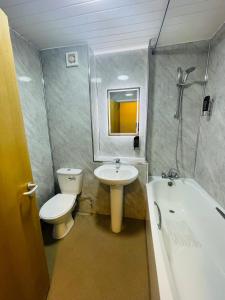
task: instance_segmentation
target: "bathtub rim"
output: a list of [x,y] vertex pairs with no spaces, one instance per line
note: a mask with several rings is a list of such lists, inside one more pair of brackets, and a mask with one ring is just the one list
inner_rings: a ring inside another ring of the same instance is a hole
[[[169,265],[168,259],[160,231],[157,226],[157,214],[155,213],[154,202],[156,200],[153,193],[152,185],[157,182],[168,181],[168,179],[157,176],[149,176],[149,181],[146,185],[147,195],[147,207],[150,220],[149,220],[151,227],[153,246],[156,266],[156,270],[158,282],[160,297],[161,300],[175,300],[179,299],[178,294]],[[205,198],[205,199],[211,207],[219,208],[225,215],[225,209],[193,178],[179,178],[178,180],[182,181],[190,186]]]
[[153,176],[149,178],[149,182],[146,184],[147,196],[147,202],[150,226],[152,235],[153,247],[155,260],[158,283],[160,298],[162,300],[173,300],[177,298],[175,298],[176,292],[169,278],[168,273],[170,273],[167,259],[165,250],[162,241],[160,241],[160,237],[159,230],[157,226],[157,221],[155,212],[154,198],[152,192],[151,186],[153,182],[164,180],[158,176]]

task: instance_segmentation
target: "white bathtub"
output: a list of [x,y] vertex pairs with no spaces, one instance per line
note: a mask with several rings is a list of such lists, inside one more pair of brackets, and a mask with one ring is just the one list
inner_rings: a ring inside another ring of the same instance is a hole
[[[225,220],[222,216],[216,209],[217,206],[224,214],[222,207],[216,202],[192,179],[178,179],[173,187],[168,186],[168,180],[157,177],[153,177],[147,185],[148,207],[149,222],[152,233],[154,251],[160,297],[161,300],[225,300]],[[156,202],[160,208],[162,220],[161,229],[158,228],[159,222],[159,212],[154,202]]]

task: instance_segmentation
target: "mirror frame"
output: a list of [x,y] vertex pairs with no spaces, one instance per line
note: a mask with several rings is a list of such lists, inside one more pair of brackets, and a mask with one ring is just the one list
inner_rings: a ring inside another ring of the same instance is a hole
[[[139,135],[139,131],[140,111],[140,87],[133,87],[129,88],[125,88],[111,89],[107,89],[107,97],[108,105],[107,109],[108,119],[108,136],[137,136]],[[136,121],[136,132],[134,133],[112,133],[111,131],[111,127],[110,108],[110,92],[117,92],[121,91],[122,92],[131,91],[133,90],[137,91],[137,103],[138,107]]]

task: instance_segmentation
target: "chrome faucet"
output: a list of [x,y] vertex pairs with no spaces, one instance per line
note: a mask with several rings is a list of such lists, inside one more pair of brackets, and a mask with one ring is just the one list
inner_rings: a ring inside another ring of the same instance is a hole
[[118,171],[120,167],[120,159],[118,158],[116,159],[115,160],[116,170]]
[[173,168],[171,168],[167,173],[163,172],[162,174],[162,178],[167,178],[171,180],[171,181],[175,181],[174,180],[179,178],[180,177],[179,175],[179,171],[177,169]]

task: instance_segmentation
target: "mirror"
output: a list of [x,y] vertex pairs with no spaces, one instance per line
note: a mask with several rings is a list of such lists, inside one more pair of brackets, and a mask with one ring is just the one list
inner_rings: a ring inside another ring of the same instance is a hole
[[140,88],[130,88],[126,89],[109,90],[107,91],[108,101],[108,117],[109,135],[138,135],[139,129],[139,104]]

